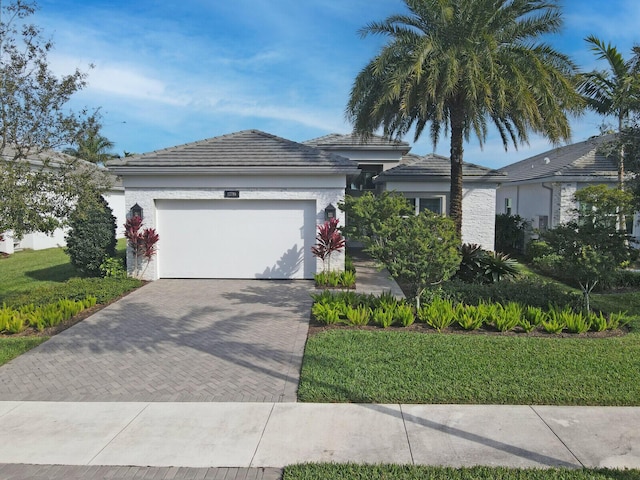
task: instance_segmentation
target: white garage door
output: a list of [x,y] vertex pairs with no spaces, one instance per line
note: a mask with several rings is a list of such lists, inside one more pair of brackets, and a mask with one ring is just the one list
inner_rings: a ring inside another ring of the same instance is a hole
[[270,278],[275,279],[296,278],[312,278],[315,271],[315,260],[310,250],[315,241],[315,201],[285,201],[228,199],[224,200],[157,200],[157,230],[160,236],[157,258],[160,278]]

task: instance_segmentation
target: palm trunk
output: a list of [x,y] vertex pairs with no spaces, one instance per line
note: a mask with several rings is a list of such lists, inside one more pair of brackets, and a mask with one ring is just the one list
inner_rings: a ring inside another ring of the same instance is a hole
[[[618,163],[618,185],[620,190],[624,190],[625,161],[625,154],[624,143],[620,147]],[[623,212],[619,212],[618,217],[619,230],[625,233],[626,229],[626,220],[625,216]],[[619,118],[619,128],[618,133],[621,139],[622,137],[622,132],[624,124],[624,119],[622,115]]]
[[461,239],[462,231],[462,209],[463,187],[463,115],[461,106],[452,109],[450,113],[451,117],[451,146],[450,150],[451,172],[450,201],[449,215],[453,220],[455,224],[457,234]]

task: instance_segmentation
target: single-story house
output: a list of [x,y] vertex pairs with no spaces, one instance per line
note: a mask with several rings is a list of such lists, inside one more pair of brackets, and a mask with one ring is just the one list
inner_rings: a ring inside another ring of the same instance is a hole
[[[603,135],[569,145],[556,148],[501,168],[500,172],[507,174],[507,179],[497,193],[496,202],[496,211],[500,214],[518,215],[531,222],[532,228],[542,230],[552,228],[575,219],[577,209],[574,194],[584,187],[596,184],[604,184],[614,187],[618,182],[618,167],[616,159],[606,152],[611,150],[610,145],[615,135]],[[637,219],[628,225],[633,236],[638,237],[638,224]]]
[[[17,250],[27,249],[38,250],[66,246],[66,229],[60,227],[49,235],[41,232],[33,232],[26,234],[20,239],[14,237],[11,232],[1,232],[3,238],[0,242],[0,253],[10,254]],[[126,218],[124,189],[121,182],[113,176],[111,188],[103,196],[112,210],[116,220],[117,229],[115,235],[119,238],[124,238],[124,225]],[[52,151],[29,155],[26,160],[32,168],[37,169],[42,168],[45,160],[49,162],[49,168],[55,168],[57,163],[75,160],[63,153]],[[105,175],[109,173],[104,168],[81,160],[83,167],[101,170]]]
[[[344,225],[344,214],[337,207],[347,193],[355,195],[367,190],[395,189],[417,199],[417,209],[432,208],[444,214],[448,205],[449,177],[448,159],[436,156],[420,157],[408,156],[409,144],[374,136],[363,143],[356,136],[332,134],[302,144],[256,130],[248,130],[108,162],[109,169],[123,180],[127,212],[142,212],[144,228],[155,228],[160,236],[157,254],[145,270],[145,279],[172,278],[263,278],[267,279],[310,278],[322,268],[322,263],[311,254],[318,226],[333,215]],[[492,249],[496,186],[504,175],[467,163],[465,177],[465,215],[464,240]],[[340,268],[344,256],[338,254],[331,264]]]
[[[450,200],[450,158],[434,154],[423,156],[408,154],[403,157],[402,163],[381,173],[373,182],[383,190],[400,192],[412,201],[417,213],[426,209],[442,215],[446,214]],[[493,250],[495,243],[495,202],[497,188],[507,179],[505,174],[480,166],[469,163],[463,163],[463,194],[462,207],[463,211],[462,242],[477,244],[488,250]]]
[[[248,130],[108,162],[108,168],[123,180],[127,210],[142,209],[144,228],[155,228],[160,236],[157,254],[146,268],[145,277],[150,280],[161,278],[225,278],[310,279],[321,267],[321,262],[311,254],[318,226],[333,214],[344,224],[343,214],[335,207],[344,197],[347,176],[359,174],[357,163],[338,155],[256,130]],[[332,264],[339,265],[344,257],[338,254]]]

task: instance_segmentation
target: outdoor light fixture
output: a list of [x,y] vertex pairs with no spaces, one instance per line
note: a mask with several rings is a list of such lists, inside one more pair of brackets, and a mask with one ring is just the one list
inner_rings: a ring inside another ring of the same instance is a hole
[[130,214],[131,218],[138,216],[142,219],[143,217],[143,209],[136,203],[130,210]]
[[327,221],[336,217],[336,208],[331,204],[329,204],[325,209],[325,220],[327,220]]

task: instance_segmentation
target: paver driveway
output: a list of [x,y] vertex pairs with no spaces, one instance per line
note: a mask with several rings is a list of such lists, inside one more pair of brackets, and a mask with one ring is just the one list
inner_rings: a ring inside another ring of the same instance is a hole
[[312,283],[306,281],[214,280],[159,280],[145,286],[0,368],[0,400],[87,401],[295,401],[303,350],[307,335]]

